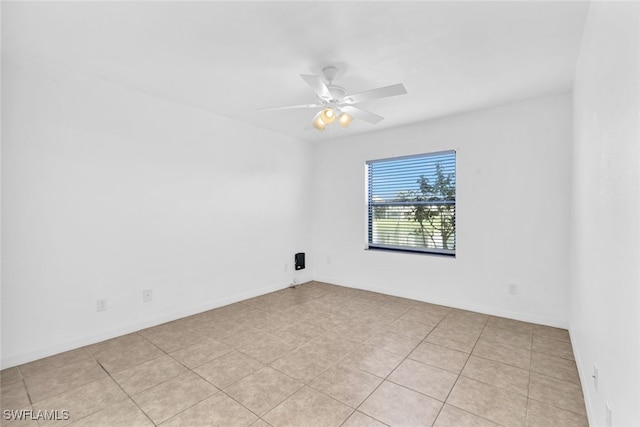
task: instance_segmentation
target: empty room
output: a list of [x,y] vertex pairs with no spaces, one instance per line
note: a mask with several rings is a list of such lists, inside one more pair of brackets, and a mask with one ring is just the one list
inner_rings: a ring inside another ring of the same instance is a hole
[[219,1],[2,1],[1,6],[1,392],[2,426],[543,426],[640,426],[640,1],[266,1]]

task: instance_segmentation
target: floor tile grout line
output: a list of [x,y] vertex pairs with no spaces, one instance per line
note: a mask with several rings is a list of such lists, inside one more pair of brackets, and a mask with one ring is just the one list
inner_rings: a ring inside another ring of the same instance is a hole
[[[166,356],[170,358],[188,370],[186,373],[190,372],[215,388],[216,392],[195,403],[173,415],[166,420],[161,422],[165,422],[192,408],[203,401],[220,392],[224,394],[235,401],[231,396],[224,392],[222,388],[220,388],[203,377],[193,369],[190,368],[161,348],[148,338],[141,334],[138,334],[157,348]],[[124,389],[120,385],[114,378],[111,379],[122,389],[129,398],[145,415],[155,425],[157,425],[150,417]],[[140,394],[166,383],[184,374],[179,374],[154,385],[137,393]],[[237,351],[249,358],[253,359],[264,365],[261,369],[268,365],[240,351],[238,347],[231,351]],[[226,386],[229,387],[239,382],[256,371],[254,371]],[[142,365],[142,364],[162,357],[162,355],[141,363],[130,368],[129,369]],[[238,403],[244,408],[253,413],[260,418],[260,417],[244,405],[239,402]],[[232,352],[230,352],[210,360],[212,361],[222,357]],[[111,376],[101,364],[100,365],[110,377]],[[179,351],[180,349],[174,350]]]
[[32,400],[31,394],[30,393],[28,389],[26,384],[25,379],[22,375],[22,373],[23,372],[19,371],[21,375],[20,383],[22,383],[22,387],[23,386],[29,402],[29,406],[33,409],[34,403]]
[[[251,375],[266,367],[268,367],[277,371],[278,370],[270,366],[276,359],[269,363],[265,363],[241,351],[240,348],[244,346],[239,347],[229,346],[234,348],[233,350],[225,354],[211,360],[203,364],[198,366],[198,367],[210,362],[211,362],[235,351],[240,353],[247,357],[251,358],[251,359],[255,360],[263,365],[260,369],[251,372],[244,376],[240,378],[223,388],[221,388],[212,383],[203,377],[194,370],[187,367],[187,369],[190,369],[193,373],[201,378],[216,388],[220,392],[224,394],[231,399],[258,417],[258,419],[262,419],[262,417],[246,406],[241,402],[237,400],[230,395],[226,392],[224,390],[240,382]],[[297,381],[295,378],[291,377],[285,373],[278,371],[282,374]],[[301,388],[305,386],[305,384],[303,384]],[[286,400],[291,396],[287,396]],[[289,353],[292,351],[294,350],[290,350]],[[281,401],[278,405],[282,403]],[[189,409],[188,407],[185,411]]]
[[516,365],[502,361],[494,359],[488,358],[490,357],[483,356],[476,354],[470,353],[471,356],[478,358],[510,367],[519,369],[524,371],[528,371],[528,369],[521,366]]
[[510,427],[503,424],[494,420],[492,420],[484,416],[479,415],[469,411],[469,410],[462,408],[450,403],[445,403],[445,405],[449,405],[449,406],[457,409],[473,416],[487,421],[498,426],[503,427]]
[[[403,363],[408,359],[410,354],[423,343],[428,337],[444,319],[449,314],[447,314],[434,326],[416,346],[410,351],[408,353],[403,359],[396,367],[392,369],[390,373],[386,375],[380,383],[367,395],[357,407],[354,411],[359,411],[359,409],[363,403],[367,401],[375,392],[386,381],[392,382],[393,384],[397,384],[387,379],[396,371],[396,369]],[[443,404],[438,412],[438,413],[434,419],[434,423],[440,413],[442,406],[444,406],[444,401]],[[381,421],[367,414],[369,416],[377,421]],[[403,386],[405,388],[412,391],[417,392],[408,388]],[[432,398],[430,395],[426,397]]]
[[560,378],[540,372],[532,370],[531,373],[540,376],[552,379],[561,382],[565,383],[572,386],[582,388],[582,386],[580,383],[576,383]]
[[183,409],[172,415],[168,418],[162,421],[158,424],[154,423],[155,427],[170,420],[189,410],[208,399],[219,393],[222,393],[222,390],[214,386],[217,390],[215,392],[205,397],[193,404]]
[[[249,357],[263,364],[263,366],[259,370],[268,367],[275,370],[288,377],[303,385],[293,393],[285,398],[282,402],[280,402],[275,406],[268,411],[267,413],[284,402],[301,389],[305,387],[310,387],[310,384],[313,380],[313,378],[307,382],[303,382],[300,380],[290,376],[289,374],[280,371],[276,368],[272,366],[273,363],[307,344],[311,341],[319,337],[315,337],[314,339],[308,340],[304,343],[290,350],[284,355],[268,363],[261,362],[260,360],[256,359],[240,350],[240,347],[234,349],[234,351],[237,351],[248,357]],[[234,382],[228,385],[224,388],[219,388],[219,391],[222,392],[230,398],[235,401],[243,407],[250,411],[260,419],[263,418],[257,414],[240,402],[235,399],[230,395],[223,390],[230,387],[238,383],[253,374],[258,371],[254,371],[241,378]],[[318,336],[322,336],[331,331],[333,329],[329,329],[324,331]],[[319,374],[318,376],[335,366],[335,364],[333,364]],[[333,397],[326,395],[330,397],[335,400]],[[336,363],[339,361],[337,359]],[[204,377],[203,379],[207,381]],[[214,387],[218,387],[214,385]]]
[[[388,374],[383,378],[381,383],[363,400],[363,402],[367,400],[380,386],[385,381],[393,382],[389,379],[392,374],[397,370],[399,366],[407,360],[412,352],[420,345],[426,341],[429,336],[436,332],[436,328],[446,319],[453,319],[457,318],[464,321],[464,316],[454,316],[458,313],[457,309],[448,308],[448,312],[443,316],[435,326],[432,326],[430,330],[421,341],[416,344],[411,351],[405,355],[401,362]],[[344,319],[338,323],[334,324],[333,327],[329,328],[319,335],[320,336],[326,335],[331,332],[335,330],[337,327],[361,316],[368,313],[375,313],[376,308],[375,305],[380,304],[385,301],[381,299],[371,298],[368,297],[362,300],[372,304],[367,308],[363,310],[358,310],[358,314],[347,319]],[[512,329],[504,328],[494,325],[489,325],[488,320],[492,318],[492,316],[488,316],[488,319],[484,321],[482,329],[475,342],[473,347],[470,352],[469,352],[463,367],[457,374],[456,381],[449,392],[443,404],[440,408],[439,414],[447,400],[451,392],[455,386],[467,365],[473,352],[475,349],[482,334],[488,326],[503,330],[509,331],[515,333],[521,333],[521,331],[517,331]],[[149,342],[161,351],[164,355],[168,356],[172,360],[184,367],[188,371],[186,372],[191,372],[199,377],[203,380],[210,384],[207,380],[199,375],[193,370],[198,367],[190,368],[167,352],[158,346],[149,338],[140,333],[140,331],[133,332],[143,338]],[[306,382],[303,387],[305,386],[309,386],[315,378],[321,375],[325,372],[340,364],[340,361],[348,354],[367,344],[365,343],[361,343],[350,351],[341,357],[337,359],[334,363],[330,365],[313,378]],[[386,311],[394,318],[391,322],[393,322],[401,318],[412,310],[416,308],[414,305],[407,304],[400,314],[393,314],[399,311],[394,309]],[[123,390],[120,385],[99,362],[94,354],[87,350],[87,351],[101,367],[107,374],[118,386],[125,394],[129,399],[133,400],[131,396]],[[566,341],[552,337],[544,336],[537,336],[532,329],[531,336],[532,343],[535,336],[542,339],[552,340],[558,342],[566,342]],[[377,327],[379,333],[387,333],[396,335],[401,336],[398,332],[381,327]],[[532,355],[533,351],[531,347],[529,350],[530,359],[529,357],[529,389],[530,387],[530,380],[532,373]],[[299,345],[286,352],[282,357],[284,357],[297,349],[319,337],[313,338],[315,339],[305,341],[305,343]],[[546,376],[550,378],[570,384],[574,385],[572,382],[564,380],[563,378],[558,378],[553,376],[549,376],[545,374],[539,373],[539,375]],[[305,303],[325,297],[332,294],[331,292],[327,292],[322,295],[306,300]],[[572,361],[574,360],[564,358],[556,354],[548,353],[543,351],[539,353],[550,355],[548,356],[555,357],[565,360]],[[21,374],[21,381],[26,391],[29,398],[29,402],[33,404],[25,382],[24,378]],[[152,361],[162,356],[162,355],[156,357],[140,363],[131,367],[133,368],[147,362]],[[266,331],[267,333],[275,335],[275,333],[284,328],[284,326],[272,331]],[[261,311],[270,315],[273,314],[279,314],[273,311],[267,310],[261,310]],[[424,394],[408,387],[403,386],[399,383],[398,385],[409,390],[422,394]],[[230,397],[224,390],[218,388],[212,384],[215,389]],[[362,404],[362,401],[352,412],[350,416],[357,411],[358,411]],[[260,311],[260,308],[254,306],[250,309]],[[238,352],[239,348],[234,346],[230,346],[234,350]],[[218,337],[212,337],[207,334],[202,334],[210,338],[215,339]],[[182,346],[172,352],[178,351],[186,347]],[[273,361],[267,364],[260,362],[265,366],[270,366]],[[162,384],[176,377],[173,377],[158,384]],[[502,362],[490,359],[486,359],[498,363],[504,363]],[[354,296],[359,294],[357,292],[349,294],[349,296],[354,295]],[[188,327],[188,329],[193,330],[198,330],[196,328]],[[247,377],[246,376],[241,379],[237,380],[236,383]],[[372,293],[372,295],[383,295],[376,293]],[[244,406],[239,401],[238,403],[247,409],[249,409]],[[529,391],[526,396],[529,400]],[[363,308],[366,304],[360,304]],[[265,332],[265,330],[260,329],[261,332]],[[326,394],[324,393],[318,390],[319,393]],[[329,398],[336,399],[328,395]],[[259,420],[263,417],[258,416]],[[216,358],[225,356],[221,355]],[[182,410],[185,411],[189,409],[189,408]],[[444,348],[448,348],[447,346],[443,346]],[[559,409],[567,410],[563,408],[559,408]],[[176,319],[177,322],[181,319]],[[516,366],[517,368],[522,369],[522,368]],[[21,373],[20,369],[18,368],[19,372]],[[576,384],[580,387],[582,385]],[[214,309],[207,311],[213,311]],[[462,312],[466,312],[463,309]],[[513,366],[506,364],[504,365]],[[429,397],[432,396],[424,395]],[[284,374],[288,376],[285,372]],[[550,403],[542,402],[548,404]],[[204,363],[211,362],[209,361]],[[113,339],[117,339],[117,337]],[[215,358],[211,360],[215,360]],[[154,387],[158,385],[156,384]],[[137,407],[141,410],[141,408]],[[254,413],[256,416],[258,415]],[[173,415],[176,416],[177,414]]]
[[[465,364],[461,370],[458,374],[456,381],[449,392],[443,403],[447,405],[446,401],[451,392],[455,386],[455,385],[462,374],[470,358],[473,354],[473,351],[475,348],[486,327],[495,327],[488,324],[488,319],[483,326],[482,330],[476,339],[473,347],[469,353],[469,355]],[[433,398],[433,397],[407,387],[389,380],[388,377],[398,368],[396,367],[388,376],[383,379],[384,382],[385,380],[409,390],[422,394],[428,397]],[[525,369],[519,366],[513,365],[499,361],[498,361],[480,356],[474,355],[474,357],[482,358],[482,359],[497,363],[504,364],[504,365],[513,367],[518,369],[525,370]],[[439,322],[438,322],[421,342],[429,342],[425,340],[436,330],[436,328],[441,321],[445,319],[448,315],[448,314]],[[506,389],[478,380],[474,379],[474,380],[487,385],[498,388],[502,390],[506,390]],[[457,408],[459,409],[472,414],[475,416],[486,419],[492,422],[496,423],[496,421],[490,420],[477,414],[474,414],[461,408]],[[531,371],[531,366],[532,360],[530,355],[530,359],[529,363],[530,367],[526,370],[530,377]],[[414,349],[418,346],[416,346],[403,360],[400,364],[401,364],[407,359],[409,359],[409,356]],[[507,329],[501,329],[509,332],[522,333],[518,331],[515,331]],[[521,348],[514,345],[504,345],[508,347]],[[559,409],[564,409],[551,404],[549,406],[553,406]],[[556,379],[562,381],[564,380],[549,376],[548,377]],[[530,354],[534,351],[530,349],[527,349]],[[522,395],[527,399],[529,399],[528,392],[526,396]],[[438,368],[437,366],[426,363],[427,365],[432,366]],[[533,340],[533,331],[531,334],[531,340]],[[564,381],[570,384],[574,384],[567,381]],[[575,412],[569,411],[576,414],[581,415]],[[366,397],[368,398],[373,392]],[[541,374],[540,375],[546,376],[548,375]],[[449,347],[443,346],[446,348],[451,348]],[[409,360],[414,360],[413,358]],[[452,372],[447,370],[446,370],[448,372]],[[358,410],[359,407],[355,409]],[[420,342],[418,345],[419,346]],[[461,350],[456,350],[459,351]],[[536,399],[531,399],[534,400]]]
[[390,427],[389,424],[387,424],[363,412],[359,411],[356,409],[341,423],[339,427],[341,427],[357,412],[376,421],[376,422],[380,423],[385,426]]
[[[52,395],[40,400],[39,402],[44,401],[48,399],[53,398],[62,394],[78,389],[94,382],[100,381],[103,379],[96,379],[98,380],[89,381],[78,386]],[[33,409],[34,404],[39,403],[33,401],[25,380],[25,378],[18,366],[19,371],[21,375],[21,379],[20,382],[22,383],[26,393],[29,400],[30,405]],[[64,368],[66,367],[62,366],[45,372],[49,372]],[[94,359],[99,366],[104,370],[104,369],[97,360]],[[93,355],[89,352],[90,357],[87,357],[87,359],[93,358]]]
[[[487,326],[491,327],[493,326],[488,325],[488,320],[483,328],[474,345],[465,364],[458,377],[458,379],[463,376],[462,374],[472,355],[476,357],[483,358],[483,359],[498,363],[502,363],[506,365],[518,368],[524,370],[524,369],[519,367],[490,359],[484,358],[480,356],[473,355],[473,352],[484,331]],[[452,404],[450,404],[458,409],[494,423],[499,425],[503,425],[503,424],[480,415],[468,411],[462,408],[460,408]],[[492,384],[489,384],[479,380],[470,378],[481,383],[504,390],[507,390]],[[527,419],[526,412],[528,404],[527,402],[527,406],[525,406],[525,424],[526,426]],[[456,384],[454,384],[450,392],[452,391]],[[526,398],[528,402],[528,399],[528,392]],[[530,368],[528,372],[530,376]],[[531,356],[530,358],[530,364],[531,362]],[[464,376],[468,379],[469,377]],[[457,385],[458,380],[456,380]],[[447,398],[448,401],[448,395]],[[515,331],[510,331],[513,332]],[[533,333],[532,336],[533,338]]]
[[576,415],[583,417],[587,417],[586,412],[584,413],[580,413],[573,410],[558,406],[552,403],[543,401],[538,399],[530,398],[529,396],[528,400],[530,400],[546,405],[550,406],[554,408],[569,412]]
[[[471,356],[483,332],[489,319],[486,320],[480,333],[476,339],[472,348],[468,355],[464,365],[460,370],[458,374],[454,383],[445,397],[444,402],[438,413],[438,418],[442,410],[446,404],[452,392],[459,380],[462,375],[462,373],[466,367]],[[472,414],[478,416],[478,414]],[[437,421],[437,416],[436,419]]]
[[[472,353],[476,346],[479,339],[482,334],[482,333],[487,326],[488,324],[488,319],[486,320],[483,326],[483,328],[480,334],[476,340],[476,343],[475,341],[474,346],[469,354],[468,358],[467,356],[467,362],[466,360],[465,365],[458,375],[458,377],[456,380],[457,383],[457,379],[462,375],[462,370],[463,372],[464,368],[468,362]],[[388,380],[388,377],[398,368],[396,367],[388,376],[383,379],[383,381],[384,383],[384,380]],[[435,326],[427,335],[427,338],[436,328]],[[507,329],[503,329],[512,332],[520,333],[519,331],[515,331]],[[402,364],[408,357],[407,355],[400,364]],[[532,330],[531,336],[531,340],[533,340],[533,332]],[[530,356],[532,351],[530,348],[529,350]],[[531,364],[531,356],[529,357],[530,361],[530,366]],[[532,369],[528,369],[529,373],[530,375],[531,370]],[[422,340],[423,343],[426,338],[426,337]],[[415,346],[414,349],[411,351],[415,350]],[[367,397],[368,398],[371,394]],[[359,404],[358,409],[360,406]],[[411,353],[410,351],[409,355]],[[500,363],[502,362],[497,362]],[[448,395],[447,398],[448,400]],[[366,402],[366,397],[365,399]],[[489,358],[488,360],[490,360]],[[521,367],[520,369],[522,369]],[[411,390],[410,388],[409,390]],[[476,415],[475,413],[474,415]],[[454,385],[455,387],[455,384]],[[453,390],[453,387],[452,388]],[[528,396],[527,397],[528,399]],[[446,399],[445,400],[446,402]],[[356,409],[357,411],[357,408]]]
[[[186,373],[191,372],[196,375],[199,376],[198,374],[177,360],[168,353],[145,336],[137,332],[134,334],[136,334],[159,350],[162,354],[158,355],[158,356],[137,364],[131,367],[114,373],[115,374],[122,372],[128,369],[132,369],[140,366],[145,363],[153,361],[158,359],[164,355],[170,358],[188,370]],[[137,402],[120,384],[102,364],[93,353],[87,350],[93,356],[96,361],[112,380],[125,394],[128,398],[150,421],[155,426],[159,425],[153,421],[148,413],[141,408]],[[152,386],[142,390],[134,395],[138,395],[168,382],[184,374],[185,373],[168,378]],[[185,410],[189,409],[199,403],[198,401],[197,403],[186,408]],[[216,390],[220,391],[215,385],[211,384]],[[206,381],[204,378],[200,377],[201,378]]]
[[[313,381],[324,373],[336,366],[343,366],[339,365],[340,361],[347,357],[347,355],[354,352],[358,349],[368,344],[370,340],[366,340],[368,341],[360,344],[337,360],[335,364],[329,367],[310,380],[304,385],[311,388],[316,391],[321,393],[335,400],[338,400],[320,390],[315,389],[310,385]],[[354,410],[347,418],[343,423],[354,413],[358,411],[359,408],[380,386],[382,384],[387,380],[387,378],[393,371],[385,377],[383,378],[371,373],[356,367],[355,369],[357,369],[368,374],[373,375],[379,378],[382,378],[382,380],[362,401],[356,408],[352,407],[342,402],[338,401]],[[375,327],[380,333],[384,333],[388,332],[387,330]],[[419,346],[422,340],[409,352],[409,353]],[[405,357],[398,365],[398,366],[407,359],[407,355]],[[394,321],[403,316],[405,312],[397,317]],[[374,418],[369,415],[366,415],[376,420],[382,423],[383,422]],[[374,309],[364,311],[367,313]]]
[[[112,381],[117,385],[124,394],[128,400],[132,402],[151,423],[155,426],[157,425],[150,417],[138,404],[133,398],[111,375],[97,358],[95,360]],[[89,416],[108,408],[116,405],[121,402],[117,402],[112,405],[106,407],[94,412],[93,413],[81,418],[82,419],[86,418]]]
[[[25,380],[23,377],[22,382],[29,399],[32,408],[34,404],[40,404],[40,402],[47,400],[68,392],[73,391],[92,383],[103,380],[101,379],[96,379],[88,381],[71,388],[52,395],[50,395],[45,398],[41,399],[37,402],[32,401],[31,393],[30,393]],[[56,370],[65,368],[64,366],[59,368],[53,369],[49,372],[55,371]],[[102,366],[98,361],[94,359],[99,366],[104,370]]]
[[531,343],[530,360],[528,374],[527,400],[525,410],[525,426],[527,426],[529,422],[529,406],[531,391],[531,384],[533,365],[533,345],[535,330],[531,333]]
[[287,400],[296,393],[300,390],[305,387],[304,383],[303,385],[294,391],[294,392],[287,396],[281,401],[271,408],[264,414],[262,416],[257,413],[235,398],[224,390],[223,388],[218,391],[222,393],[228,397],[258,417],[258,419],[262,419],[263,416],[265,416],[274,409]]
[[[527,393],[525,397],[527,399],[525,407],[525,425],[527,425],[528,415],[528,402],[529,398],[530,378],[531,374],[532,354],[532,349],[529,349],[529,369],[527,369],[528,378]],[[477,357],[492,361],[493,362],[500,363],[517,368],[523,370],[525,370],[521,367],[502,362],[476,355],[473,357]],[[470,355],[469,360],[474,351],[477,343],[482,335],[482,333],[487,326],[492,327],[487,323],[483,329],[474,346]],[[507,390],[492,384],[489,384],[479,380],[470,378],[481,383],[498,388],[502,390]],[[531,341],[533,341],[533,330],[530,337]],[[464,367],[460,374],[461,377]],[[498,423],[493,420],[488,420],[494,422]],[[511,346],[511,347],[519,348],[515,346]],[[510,331],[511,332],[518,332],[516,331]],[[488,419],[484,417],[480,418]],[[510,346],[509,344],[505,346]],[[461,407],[457,409],[462,409]],[[480,416],[475,414],[473,415]]]

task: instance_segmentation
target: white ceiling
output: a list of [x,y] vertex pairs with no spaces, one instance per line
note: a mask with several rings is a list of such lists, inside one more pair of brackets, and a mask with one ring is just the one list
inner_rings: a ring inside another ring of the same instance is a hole
[[314,95],[299,74],[319,74],[325,65],[336,65],[341,69],[335,81],[351,93],[402,82],[409,94],[360,104],[364,108],[387,118],[376,125],[356,121],[345,131],[334,125],[333,138],[411,123],[431,118],[497,105],[528,97],[570,90],[587,10],[588,2],[497,1],[387,2],[172,2],[2,2],[2,54],[15,54],[51,62],[156,96],[195,107],[287,135],[308,140],[326,140],[331,132],[302,131],[315,110],[257,111],[260,106],[315,103]]

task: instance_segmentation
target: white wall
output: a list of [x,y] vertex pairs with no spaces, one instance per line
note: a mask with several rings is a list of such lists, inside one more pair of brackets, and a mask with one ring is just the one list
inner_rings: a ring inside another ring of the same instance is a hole
[[[314,223],[313,244],[315,256],[314,273],[316,279],[371,290],[557,326],[567,326],[568,314],[570,172],[571,158],[571,98],[569,93],[529,100],[506,106],[425,122],[417,125],[314,144]],[[456,258],[365,250],[365,162],[369,160],[452,149],[457,149],[457,253]],[[507,285],[518,284],[518,296],[507,295]]]
[[[298,141],[156,98],[48,64],[3,57],[2,203],[2,367],[6,367],[282,287],[293,282],[293,253],[310,250],[308,183],[309,148]],[[142,289],[153,289],[153,302],[142,304]],[[106,298],[108,311],[97,313],[96,300]],[[294,273],[300,282],[311,279],[311,270]]]
[[[640,130],[639,117],[640,111],[640,2],[592,2],[588,17],[576,74],[574,93],[574,121],[575,131],[573,189],[571,295],[571,335],[584,390],[591,425],[604,426],[606,421],[605,409],[607,400],[612,408],[613,426],[640,426]],[[595,389],[591,378],[594,362],[599,366],[599,389]]]

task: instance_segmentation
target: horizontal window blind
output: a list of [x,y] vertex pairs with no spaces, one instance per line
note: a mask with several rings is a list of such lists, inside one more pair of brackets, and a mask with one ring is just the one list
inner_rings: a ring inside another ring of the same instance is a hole
[[455,151],[442,152],[372,161],[367,161],[368,197],[368,247],[374,249],[390,249],[455,255],[456,236],[455,229],[456,191],[456,156]]

